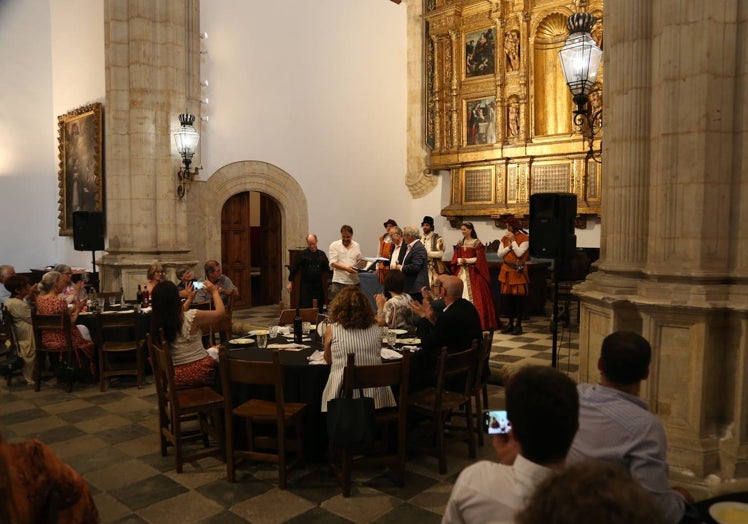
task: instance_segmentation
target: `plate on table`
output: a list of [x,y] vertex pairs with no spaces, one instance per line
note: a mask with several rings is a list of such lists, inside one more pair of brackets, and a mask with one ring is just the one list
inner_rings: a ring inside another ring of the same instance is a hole
[[231,344],[242,345],[246,345],[254,343],[254,339],[250,338],[238,338],[236,339],[229,340],[230,345]]
[[389,329],[390,334],[391,333],[393,333],[396,335],[402,335],[407,333],[407,330],[403,329]]
[[399,343],[407,345],[417,345],[421,343],[421,339],[419,338],[404,338],[398,340]]
[[720,524],[743,524],[748,522],[748,504],[739,502],[725,501],[712,504],[708,510],[710,516]]

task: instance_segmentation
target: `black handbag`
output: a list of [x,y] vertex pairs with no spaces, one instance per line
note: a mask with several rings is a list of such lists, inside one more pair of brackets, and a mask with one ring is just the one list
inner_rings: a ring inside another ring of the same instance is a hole
[[334,448],[353,448],[370,446],[374,441],[376,432],[376,419],[374,399],[363,395],[363,390],[358,388],[360,397],[348,399],[340,397],[329,400],[327,404],[327,426],[329,442]]

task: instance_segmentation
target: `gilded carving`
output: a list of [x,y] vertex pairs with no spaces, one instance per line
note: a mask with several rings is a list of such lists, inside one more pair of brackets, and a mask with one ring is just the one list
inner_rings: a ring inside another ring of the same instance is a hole
[[[568,35],[565,22],[574,9],[571,0],[544,0],[540,2],[521,2],[506,0],[425,0],[427,62],[424,73],[427,90],[426,139],[431,152],[425,164],[433,171],[449,170],[452,177],[451,200],[441,214],[456,219],[471,216],[525,215],[529,213],[529,195],[540,188],[570,190],[577,194],[579,214],[599,214],[602,166],[582,161],[583,142],[572,120],[573,100],[563,78],[557,54]],[[474,179],[467,183],[466,176],[475,177],[477,169],[493,165],[491,192],[483,204],[473,198]],[[576,0],[601,19],[593,29],[593,37],[602,44],[602,0]],[[602,69],[590,103],[592,108],[602,107]]]

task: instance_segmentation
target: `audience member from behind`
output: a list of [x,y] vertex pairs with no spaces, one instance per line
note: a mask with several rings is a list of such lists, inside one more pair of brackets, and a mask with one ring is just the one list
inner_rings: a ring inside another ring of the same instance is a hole
[[629,474],[618,465],[599,461],[585,461],[570,466],[557,474],[552,475],[539,485],[525,509],[517,515],[516,524],[664,524],[657,508],[645,490],[631,478]]
[[87,483],[81,475],[55,455],[53,451],[39,440],[31,440],[15,443],[9,443],[0,435],[0,522],[12,524],[29,524],[53,522],[68,524],[95,524],[99,522],[99,515]]
[[176,285],[168,280],[155,285],[152,296],[152,314],[151,335],[155,343],[160,343],[161,337],[159,330],[163,330],[163,336],[170,345],[175,372],[175,383],[176,387],[207,385],[214,385],[217,362],[206,350],[203,345],[201,328],[225,318],[225,309],[217,287],[210,282],[205,283],[206,288],[213,298],[215,309],[211,310],[190,309],[184,312]]
[[506,409],[511,428],[509,434],[493,434],[493,444],[501,463],[481,461],[464,469],[456,481],[444,514],[442,523],[513,523],[517,512],[524,508],[538,485],[554,471],[564,468],[564,460],[577,429],[579,404],[577,391],[574,382],[561,372],[549,367],[528,366],[522,368],[509,380],[506,390]]
[[[0,268],[0,312],[1,310],[2,306],[5,302],[10,296],[10,294],[5,285],[6,280],[11,277],[15,275],[15,268],[11,265],[2,265]],[[2,314],[0,313],[0,319],[2,319]]]
[[600,384],[582,384],[578,386],[580,401],[580,427],[568,456],[569,464],[586,459],[597,459],[626,465],[633,479],[649,492],[667,523],[676,523],[682,520],[686,512],[686,499],[692,500],[686,490],[670,488],[668,480],[668,465],[666,461],[667,442],[664,428],[657,416],[648,411],[647,404],[639,398],[641,382],[648,377],[651,357],[651,346],[647,340],[634,332],[618,331],[607,336],[603,341],[598,366],[601,376]]
[[[239,297],[239,290],[234,284],[229,277],[223,274],[221,264],[216,260],[209,260],[205,263],[204,268],[206,279],[210,282],[217,288],[224,303],[228,301],[229,296]],[[208,290],[206,286],[198,291],[194,299],[194,303],[205,303],[211,300],[212,295]]]
[[[74,300],[71,308],[68,308],[68,304],[61,294],[65,288],[67,280],[59,272],[51,271],[44,274],[38,286],[40,293],[36,300],[36,310],[39,315],[55,315],[66,314],[70,315],[71,324],[75,324],[79,314],[85,304],[86,300]],[[82,362],[82,356],[90,362],[92,374],[96,372],[93,363],[95,347],[91,339],[90,332],[85,326],[75,325],[75,328],[71,329],[71,338],[78,362]],[[45,329],[42,333],[42,344],[48,348],[63,348],[67,347],[65,336],[62,328],[58,329]]]
[[6,318],[5,322],[11,322],[12,328],[18,343],[20,355],[24,362],[23,369],[23,376],[28,384],[34,384],[33,375],[35,359],[35,340],[31,320],[31,308],[29,304],[32,292],[28,279],[24,276],[14,275],[6,280],[5,284],[7,289],[11,293],[11,297],[6,300],[5,305],[11,318]]
[[[343,380],[343,375],[348,353],[354,353],[356,365],[373,365],[382,363],[381,356],[382,339],[380,327],[376,324],[373,311],[368,298],[358,286],[350,286],[342,289],[330,305],[329,311],[330,323],[327,327],[324,344],[324,359],[331,367],[329,377],[322,395],[321,412],[327,412],[327,401],[340,396]],[[397,405],[390,387],[364,388],[364,396],[374,397],[375,409]]]
[[404,329],[410,332],[414,332],[416,327],[416,317],[411,308],[413,301],[412,297],[404,292],[405,282],[405,275],[399,270],[391,269],[385,273],[384,285],[384,289],[390,293],[391,297],[388,301],[382,293],[374,295],[377,306],[377,311],[376,320],[378,325],[396,329]]

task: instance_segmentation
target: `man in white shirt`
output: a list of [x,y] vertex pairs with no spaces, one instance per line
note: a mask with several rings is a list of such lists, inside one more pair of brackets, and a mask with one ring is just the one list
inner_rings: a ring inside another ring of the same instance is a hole
[[4,284],[7,279],[15,275],[15,268],[11,265],[2,265],[0,268],[0,321],[2,318],[2,306],[5,302],[11,296],[10,292],[6,289]]
[[565,458],[578,426],[579,400],[574,382],[561,372],[549,367],[527,366],[518,371],[510,380],[506,389],[506,409],[511,428],[509,434],[493,434],[493,444],[501,462],[481,461],[464,469],[455,484],[445,511],[442,523],[513,523],[515,514],[523,509],[536,487],[554,470],[563,468]]
[[351,285],[360,285],[360,282],[357,269],[353,266],[361,259],[361,253],[359,244],[352,240],[353,230],[351,226],[347,225],[343,225],[340,231],[341,235],[341,239],[331,243],[329,247],[329,253],[330,269],[334,271],[328,294],[328,300],[332,301],[342,288]]

